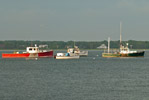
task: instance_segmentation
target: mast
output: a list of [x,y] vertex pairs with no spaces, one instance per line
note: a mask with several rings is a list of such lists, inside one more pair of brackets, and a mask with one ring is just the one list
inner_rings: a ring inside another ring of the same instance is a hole
[[110,36],[108,39],[108,54],[110,50]]
[[74,41],[74,48],[75,46],[75,39]]
[[122,22],[120,22],[120,49],[122,45],[122,32],[121,34],[122,28]]

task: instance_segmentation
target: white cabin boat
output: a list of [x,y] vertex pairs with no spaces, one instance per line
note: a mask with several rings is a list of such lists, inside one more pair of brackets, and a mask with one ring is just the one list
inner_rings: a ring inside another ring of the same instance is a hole
[[88,51],[79,51],[81,50],[77,47],[79,46],[74,46],[74,48],[68,48],[67,53],[75,53],[76,55],[83,56],[88,56]]
[[57,53],[57,56],[56,54],[55,59],[79,59],[80,56],[73,53]]

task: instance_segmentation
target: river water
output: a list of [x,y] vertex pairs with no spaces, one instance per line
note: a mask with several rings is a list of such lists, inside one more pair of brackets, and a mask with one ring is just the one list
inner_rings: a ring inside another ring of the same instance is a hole
[[[36,60],[32,59],[2,59],[0,55],[0,100],[149,100],[149,53],[147,50],[145,53],[145,57],[137,58],[101,58],[101,51],[89,51],[89,57],[81,57],[80,59],[70,60],[58,60],[51,58],[44,58]],[[7,51],[0,51],[0,54],[3,52]]]

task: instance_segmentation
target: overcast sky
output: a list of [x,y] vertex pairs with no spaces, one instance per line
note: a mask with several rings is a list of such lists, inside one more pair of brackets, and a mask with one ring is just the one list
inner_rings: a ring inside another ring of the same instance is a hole
[[61,40],[66,41],[72,40],[79,41],[98,41],[107,40],[108,37],[111,37],[112,40],[119,40],[120,21],[122,21],[122,40],[149,40],[149,0],[1,0],[0,3],[0,40],[44,40],[53,41],[53,40],[57,41]]

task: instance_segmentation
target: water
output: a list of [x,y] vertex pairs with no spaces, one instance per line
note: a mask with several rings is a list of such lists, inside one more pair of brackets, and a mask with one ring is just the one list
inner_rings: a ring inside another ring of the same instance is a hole
[[[71,60],[56,60],[52,58],[45,58],[36,60],[16,59],[4,59],[0,58],[0,100],[149,100],[149,52],[145,52],[145,57],[139,58],[101,58],[101,51],[89,51],[89,57],[84,57],[79,59]],[[6,51],[1,51],[1,53]]]

